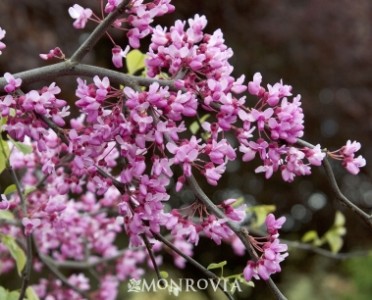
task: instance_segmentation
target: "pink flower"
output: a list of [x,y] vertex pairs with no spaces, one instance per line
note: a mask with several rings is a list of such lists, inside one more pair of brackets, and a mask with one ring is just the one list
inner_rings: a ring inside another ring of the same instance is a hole
[[257,151],[252,149],[251,147],[247,147],[247,146],[243,144],[239,146],[239,151],[243,153],[244,154],[242,158],[243,161],[245,162],[250,161],[254,159],[257,152]]
[[301,106],[301,98],[299,94],[298,96],[294,98],[292,103],[286,98],[283,99],[280,106],[276,109],[273,117],[269,119],[268,123],[271,133],[271,138],[275,140],[282,139],[290,143],[295,143],[299,137],[303,136],[304,122],[304,115]]
[[207,163],[204,167],[204,168],[203,172],[209,184],[216,186],[218,181],[221,177],[223,173],[224,173],[226,169],[226,165],[224,164],[222,164],[216,167],[212,164],[214,163]]
[[118,68],[122,68],[123,66],[123,58],[125,58],[128,53],[130,49],[130,48],[129,44],[124,51],[120,46],[116,45],[112,48],[112,61],[115,67]]
[[73,274],[68,278],[68,282],[72,285],[83,291],[86,291],[90,289],[89,279],[82,273],[79,274]]
[[350,173],[354,175],[358,174],[360,172],[360,168],[365,166],[366,165],[366,161],[360,154],[357,158],[351,157],[345,157],[343,161],[343,164]]
[[102,279],[101,278],[99,291],[96,299],[99,300],[114,300],[117,298],[119,283],[118,279],[115,276],[107,275]]
[[12,108],[12,106],[16,104],[15,100],[14,99],[11,95],[6,95],[3,100],[0,100],[0,106],[1,116],[6,117],[4,116],[8,116],[10,112],[10,108]]
[[42,58],[44,60],[48,60],[53,58],[64,59],[65,57],[64,52],[63,54],[62,50],[58,47],[55,48],[50,50],[49,53],[45,54],[39,54],[40,58]]
[[303,150],[305,154],[307,159],[308,159],[309,163],[315,166],[320,166],[322,162],[326,155],[326,153],[322,152],[322,150],[320,148],[320,144],[319,144],[314,147],[315,148],[309,149],[307,148]]
[[351,142],[349,139],[346,144],[346,145],[341,148],[341,153],[345,156],[351,156],[355,153],[360,150],[361,146],[361,144],[359,142],[355,141]]
[[212,162],[216,164],[223,164],[225,161],[225,159],[232,160],[236,159],[236,154],[234,150],[225,138],[217,142],[214,138],[211,143],[213,144],[208,144],[206,148],[206,154],[208,154]]
[[113,11],[123,0],[108,0],[106,5],[105,8],[105,13],[109,13]]
[[7,31],[3,30],[0,26],[0,56],[2,53],[1,49],[2,50],[6,48],[6,45],[2,42],[1,41],[5,36],[6,32]]
[[255,73],[253,77],[253,81],[250,81],[248,84],[248,90],[251,95],[261,96],[263,94],[264,90],[264,89],[262,86],[261,88],[262,76],[259,72]]
[[281,98],[292,95],[291,92],[292,87],[288,85],[283,85],[282,79],[280,82],[276,83],[272,86],[268,83],[267,103],[271,106],[276,106],[279,102]]
[[19,78],[15,79],[12,74],[11,74],[7,72],[4,75],[4,77],[7,83],[8,83],[4,88],[4,90],[8,93],[10,93],[14,91],[21,86],[22,81],[23,80]]
[[30,235],[35,229],[41,225],[41,220],[37,218],[33,219],[31,219],[26,217],[22,219],[22,223],[24,227],[25,233],[25,235]]
[[174,143],[168,142],[166,146],[169,152],[173,154],[174,154],[174,163],[177,164],[182,164],[184,173],[187,177],[191,176],[191,165],[197,158],[199,154],[199,150],[200,146],[198,144],[201,140],[197,140],[195,136],[192,136],[190,140],[186,140],[181,144],[183,145],[178,146]]
[[93,79],[95,86],[97,87],[96,92],[96,100],[101,103],[106,97],[111,88],[110,86],[110,82],[107,76],[106,76],[101,80],[96,74]]
[[275,219],[275,216],[272,214],[268,214],[270,215],[267,215],[265,222],[267,228],[267,232],[271,235],[275,235],[277,234],[279,229],[281,229],[283,224],[285,223],[286,219],[284,216],[279,218],[280,219]]
[[3,194],[1,194],[0,209],[1,210],[5,210],[9,209],[10,204],[5,195]]
[[244,205],[238,206],[240,207],[235,207],[233,206],[237,199],[227,199],[222,202],[220,206],[224,211],[225,215],[231,219],[232,220],[240,222],[243,221],[246,215],[246,206]]
[[91,16],[92,16],[93,12],[91,9],[87,8],[85,9],[81,6],[77,4],[74,4],[73,6],[68,9],[68,11],[70,15],[73,19],[76,19],[73,24],[73,26],[77,29],[82,29],[85,27],[88,20]]
[[267,109],[263,111],[259,111],[253,108],[249,116],[248,121],[253,122],[257,122],[257,126],[260,131],[262,131],[264,128],[265,124],[270,117],[274,114],[274,110],[271,108],[267,108]]

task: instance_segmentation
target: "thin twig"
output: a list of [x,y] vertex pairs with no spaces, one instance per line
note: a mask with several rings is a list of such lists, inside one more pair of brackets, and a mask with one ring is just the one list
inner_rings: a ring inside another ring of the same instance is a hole
[[[32,268],[32,263],[33,259],[32,254],[32,233],[26,236],[26,264],[22,272],[22,282],[20,291],[19,300],[23,300],[25,296],[26,290],[29,284]],[[16,186],[17,192],[20,198],[21,204],[21,208],[24,215],[27,215],[27,204],[23,194],[22,188],[16,173],[10,164],[9,159],[7,161],[7,166],[11,174],[13,181]],[[22,226],[23,232],[25,228],[22,224]],[[1,150],[4,151],[4,149]]]
[[39,114],[35,112],[35,115],[49,126],[57,135],[68,147],[69,143],[69,142],[64,133],[62,129],[44,115]]
[[117,18],[125,12],[125,8],[129,2],[129,0],[126,0],[119,4],[117,8],[112,12],[100,23],[83,43],[73,54],[70,59],[71,62],[74,63],[80,62],[85,56],[86,54],[90,52],[92,48],[93,48],[114,22]]
[[145,234],[141,234],[141,236],[143,240],[148,253],[153,266],[156,274],[158,278],[158,280],[162,279],[162,277],[160,273],[160,271],[157,264],[152,250],[152,246],[147,237]]
[[88,294],[69,282],[67,278],[59,271],[54,262],[51,258],[39,252],[38,251],[38,255],[43,264],[47,266],[48,268],[54,275],[57,278],[66,286],[72,290],[79,294],[85,299],[89,299],[89,298]]
[[63,268],[82,269],[87,269],[95,267],[99,265],[113,261],[117,259],[118,259],[124,255],[126,250],[123,250],[119,251],[114,255],[109,257],[105,257],[91,261],[70,261],[72,260],[64,261],[58,261],[54,262],[55,266],[59,268]]
[[[182,257],[192,265],[198,269],[204,274],[208,277],[211,278],[217,282],[219,282],[220,278],[217,275],[210,271],[198,262],[191,257],[185,254],[180,250],[177,248],[170,242],[161,235],[154,232],[152,232],[153,236],[179,255]],[[233,300],[234,299],[232,295],[227,291],[226,291],[221,284],[218,285],[221,290],[228,298],[229,299]]]
[[328,250],[317,247],[310,244],[302,243],[300,242],[281,239],[281,243],[282,242],[286,244],[290,247],[299,249],[301,250],[310,251],[328,258],[340,260],[344,260],[357,257],[366,257],[370,255],[368,251],[362,251],[346,253],[335,253]]
[[[322,163],[323,166],[326,174],[330,183],[330,185],[337,199],[340,201],[352,211],[356,214],[371,228],[372,228],[372,219],[370,215],[365,212],[356,205],[342,193],[336,179],[331,165],[328,158],[326,157],[325,157]],[[297,143],[298,145],[310,148],[314,148],[315,146],[303,140],[299,139],[298,138]]]

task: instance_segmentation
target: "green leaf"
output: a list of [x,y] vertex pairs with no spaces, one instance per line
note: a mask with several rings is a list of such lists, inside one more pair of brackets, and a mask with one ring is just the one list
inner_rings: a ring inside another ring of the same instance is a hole
[[332,227],[324,234],[323,238],[328,244],[330,248],[333,253],[336,253],[340,251],[343,245],[343,240],[342,236],[346,234],[345,221],[346,220],[344,215],[339,211],[337,211],[335,217],[334,223]]
[[9,185],[4,191],[4,194],[7,195],[8,195],[16,191],[17,189],[16,190],[16,185],[14,184]]
[[13,213],[7,210],[0,210],[0,219],[5,220],[14,220],[14,216]]
[[33,152],[33,150],[32,146],[28,145],[25,144],[14,140],[8,135],[9,140],[11,141],[18,150],[24,154],[29,154]]
[[161,271],[159,272],[162,279],[163,277],[165,279],[169,277],[169,276],[168,272],[164,271]]
[[0,286],[0,299],[7,299],[7,297],[9,293],[9,291],[4,288],[5,287]]
[[227,264],[227,261],[223,261],[219,263],[212,263],[208,265],[207,270],[217,269],[222,268]]
[[252,206],[246,209],[254,213],[256,217],[256,221],[253,225],[253,227],[259,227],[263,225],[265,221],[266,217],[269,213],[273,212],[276,210],[276,206],[274,205],[258,205],[256,206]]
[[14,291],[10,292],[7,296],[6,300],[18,300],[20,295],[20,292],[18,291]]
[[0,132],[3,124],[4,126],[7,122],[8,118],[6,117],[1,117],[0,120]]
[[303,235],[303,236],[301,240],[306,243],[315,241],[319,240],[319,238],[318,234],[315,230],[311,230],[307,232]]
[[34,187],[28,187],[30,188],[26,188],[24,192],[24,196],[26,196],[35,191],[37,189]]
[[189,127],[190,132],[195,135],[198,132],[200,128],[200,126],[198,121],[194,121]]
[[345,220],[346,220],[344,215],[339,211],[337,211],[336,214],[334,224],[334,226],[339,227],[343,227],[345,224]]
[[3,172],[7,165],[7,161],[9,157],[10,152],[9,147],[6,141],[3,141],[0,137],[0,174]]
[[340,235],[333,231],[331,231],[326,235],[326,239],[329,245],[332,252],[335,253],[339,252],[341,249],[343,244],[343,240]]
[[32,287],[28,287],[26,290],[26,292],[27,300],[40,300],[40,299]]
[[245,200],[243,196],[236,198],[236,201],[231,205],[235,208],[236,208],[244,204]]
[[1,241],[8,249],[11,255],[15,261],[19,275],[21,275],[21,273],[26,263],[26,257],[24,252],[19,246],[16,242],[14,238],[6,235],[0,235],[1,239]]
[[190,130],[192,134],[196,134],[199,130],[200,128],[200,124],[204,123],[210,116],[210,114],[206,114],[202,116],[199,121],[195,121],[189,126],[189,130]]
[[127,54],[126,58],[126,62],[128,73],[132,75],[138,71],[145,68],[145,54],[136,49],[134,49]]

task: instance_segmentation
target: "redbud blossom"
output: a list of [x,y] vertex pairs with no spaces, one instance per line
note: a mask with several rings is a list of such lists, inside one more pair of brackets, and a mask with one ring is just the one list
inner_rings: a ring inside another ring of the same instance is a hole
[[40,58],[42,58],[44,60],[48,60],[53,58],[64,59],[65,57],[64,53],[62,51],[59,47],[57,47],[50,50],[49,53],[45,54],[39,54]]
[[73,26],[77,29],[82,29],[85,27],[88,20],[91,16],[92,16],[93,12],[91,9],[87,8],[85,9],[81,6],[77,4],[74,4],[73,6],[68,9],[69,15],[70,13],[71,18],[76,19],[73,24]]
[[272,274],[282,271],[281,270],[280,264],[288,255],[287,251],[288,247],[286,244],[281,244],[278,238],[279,236],[278,230],[280,229],[285,221],[285,217],[282,217],[276,220],[273,214],[269,214],[266,218],[266,224],[268,236],[267,235],[266,240],[263,243],[261,239],[254,239],[252,238],[251,242],[254,248],[260,249],[261,254],[259,258],[255,261],[249,260],[243,272],[244,278],[249,282],[252,278],[259,279],[268,280]]
[[1,194],[0,209],[1,210],[7,210],[9,208],[10,204],[5,195],[3,194]]
[[5,85],[4,90],[8,93],[10,93],[14,91],[21,86],[22,81],[23,80],[19,78],[15,79],[12,74],[11,74],[7,72],[4,75],[4,77],[7,83],[7,85]]
[[131,47],[127,46],[124,51],[120,46],[116,45],[112,48],[112,61],[114,65],[116,68],[120,68],[123,67],[123,58],[125,58]]

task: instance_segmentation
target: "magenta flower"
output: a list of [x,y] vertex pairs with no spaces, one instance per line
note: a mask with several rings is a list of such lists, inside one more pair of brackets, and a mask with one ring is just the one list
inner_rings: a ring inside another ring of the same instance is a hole
[[105,8],[105,13],[109,13],[113,11],[123,0],[108,0],[106,5]]
[[19,78],[15,79],[12,74],[11,74],[7,72],[4,75],[4,77],[7,83],[7,85],[5,85],[4,90],[8,93],[10,93],[14,91],[21,86],[22,81],[23,80]]
[[319,144],[314,147],[315,148],[309,149],[307,148],[303,150],[305,154],[307,159],[308,159],[309,163],[315,166],[320,166],[322,162],[326,155],[326,153],[321,150],[320,145],[321,144]]
[[115,67],[118,68],[122,68],[123,66],[123,58],[125,58],[128,53],[130,49],[130,48],[129,44],[124,51],[120,46],[116,45],[112,48],[112,61]]
[[5,195],[3,194],[1,194],[0,209],[1,210],[5,210],[9,209],[10,204]]
[[173,143],[168,142],[166,146],[170,153],[174,154],[174,164],[182,164],[184,173],[187,177],[191,176],[191,166],[193,162],[198,158],[200,146],[198,144],[201,140],[197,140],[195,136],[192,136],[190,140],[186,140],[179,146]]
[[22,220],[22,225],[24,226],[25,234],[26,235],[30,235],[35,229],[41,225],[41,220],[37,218],[29,219],[31,218],[24,217]]
[[42,58],[44,60],[48,60],[53,58],[64,59],[65,57],[64,53],[62,51],[59,47],[57,47],[50,50],[49,53],[45,54],[39,54],[40,58]]
[[360,150],[361,146],[361,144],[359,142],[355,141],[351,142],[349,139],[346,144],[346,145],[341,148],[341,153],[345,156],[351,156],[355,154],[356,152]]
[[10,112],[10,108],[16,104],[15,100],[14,99],[11,95],[6,95],[3,100],[0,100],[0,106],[1,116],[6,117],[4,116],[8,116]]
[[351,174],[356,175],[360,172],[360,168],[365,166],[366,164],[366,160],[360,155],[356,158],[350,156],[346,157],[345,157],[343,161],[343,165]]
[[253,81],[250,81],[248,84],[248,90],[251,95],[261,96],[263,93],[265,88],[261,87],[262,77],[263,76],[259,73],[255,73],[253,77]]
[[77,4],[74,4],[73,6],[68,9],[68,11],[70,15],[73,19],[76,19],[73,24],[73,26],[77,29],[82,29],[85,27],[88,20],[91,16],[92,16],[93,12],[91,9],[87,8],[85,9],[81,6]]
[[279,218],[280,219],[275,219],[275,216],[272,214],[268,214],[265,221],[266,228],[267,226],[267,232],[271,235],[275,235],[277,234],[279,229],[281,229],[283,224],[285,223],[286,219],[284,216]]
[[220,166],[215,167],[213,163],[207,163],[204,167],[204,168],[203,172],[206,178],[208,183],[214,186],[216,186],[223,173],[224,173],[226,169],[226,165],[224,164],[218,165]]

